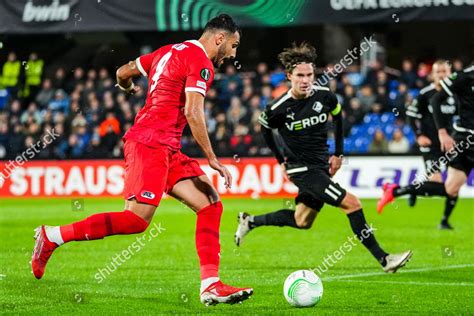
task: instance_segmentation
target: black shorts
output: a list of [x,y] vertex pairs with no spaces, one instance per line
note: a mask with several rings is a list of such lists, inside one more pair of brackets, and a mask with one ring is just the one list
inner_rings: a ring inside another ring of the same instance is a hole
[[458,170],[463,171],[468,178],[470,173],[474,168],[474,134],[459,133],[455,133],[454,138],[457,144],[459,149],[456,156],[449,154],[448,157],[454,157],[449,161],[449,166]]
[[429,147],[420,147],[420,151],[422,155],[424,162],[425,166],[425,170],[427,174],[432,174],[445,171],[447,166],[441,163],[443,161],[441,158],[445,154],[441,151],[440,146],[434,147],[435,146],[431,146]]
[[293,168],[288,167],[287,172],[289,179],[298,187],[299,191],[298,195],[295,200],[295,204],[303,203],[307,206],[318,211],[322,208],[325,203],[335,206],[340,206],[340,205],[346,194],[346,190],[332,180],[329,175],[329,171],[326,169],[306,167]]

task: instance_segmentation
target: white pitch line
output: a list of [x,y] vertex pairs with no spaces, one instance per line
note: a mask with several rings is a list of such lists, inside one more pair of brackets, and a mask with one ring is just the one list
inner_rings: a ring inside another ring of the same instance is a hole
[[474,286],[474,283],[454,283],[432,282],[421,282],[405,281],[407,282],[399,281],[379,281],[357,280],[338,280],[337,282],[359,283],[374,283],[393,284],[414,285],[420,285],[427,286],[425,285],[436,286]]
[[[447,266],[435,267],[423,268],[408,270],[403,270],[397,273],[412,273],[421,272],[432,271],[443,270],[458,269],[470,267],[474,267],[474,264],[464,264],[462,265],[457,265]],[[323,281],[327,281],[343,279],[347,279],[360,277],[371,276],[383,275],[387,275],[387,273],[383,272],[374,272],[370,273],[364,273],[358,274],[344,275],[325,278],[323,278]]]

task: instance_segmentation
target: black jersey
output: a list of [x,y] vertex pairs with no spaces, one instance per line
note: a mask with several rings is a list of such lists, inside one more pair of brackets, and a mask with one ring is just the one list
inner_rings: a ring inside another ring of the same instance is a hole
[[459,123],[455,123],[454,128],[457,131],[474,133],[474,64],[460,72],[453,73],[450,77],[441,81],[441,85],[444,91],[451,97],[455,95],[458,97],[459,101],[458,113],[460,118]]
[[282,143],[276,142],[278,148],[282,153],[288,163],[299,163],[308,166],[316,166],[324,168],[328,166],[329,152],[327,143],[329,126],[328,119],[330,114],[337,115],[342,111],[335,94],[334,94],[324,87],[313,86],[312,93],[309,97],[300,100],[293,98],[290,91],[285,94],[268,105],[259,118],[259,122],[267,129],[276,129]]
[[[433,116],[433,109],[430,100],[437,91],[433,83],[420,90],[420,93],[416,99],[407,107],[406,114],[410,119],[415,121],[416,126],[414,126],[416,135],[423,135],[429,138],[432,142],[431,146],[440,147],[437,130]],[[447,120],[452,121],[453,116],[456,114],[458,103],[455,96],[449,96],[442,104],[440,109],[442,114],[447,117]]]

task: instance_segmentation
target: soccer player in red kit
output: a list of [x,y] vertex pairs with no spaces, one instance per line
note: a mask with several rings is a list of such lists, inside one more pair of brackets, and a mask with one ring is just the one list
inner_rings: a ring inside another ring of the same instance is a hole
[[136,116],[135,123],[124,136],[125,175],[124,196],[126,202],[125,211],[95,214],[82,221],[63,226],[41,226],[36,229],[36,241],[32,259],[32,269],[36,278],[42,278],[48,260],[54,250],[65,242],[100,239],[112,235],[141,233],[147,228],[164,192],[184,202],[197,213],[196,236],[196,248],[200,260],[201,280],[200,301],[205,304],[232,303],[243,301],[252,295],[254,289],[230,287],[219,280],[218,272],[220,257],[219,229],[223,207],[216,191],[196,161],[180,152],[180,139],[184,128],[188,123],[194,137],[206,156],[211,167],[219,172],[225,179],[226,186],[230,187],[232,179],[228,170],[216,158],[208,136],[204,113],[204,98],[214,78],[214,67],[218,67],[228,58],[235,58],[237,48],[240,42],[240,30],[229,15],[222,14],[208,22],[200,39],[162,47],[151,53],[140,57],[119,68],[117,72],[118,87],[128,93],[134,94],[138,88],[134,86],[132,79],[142,75],[148,77],[148,93],[145,105]]

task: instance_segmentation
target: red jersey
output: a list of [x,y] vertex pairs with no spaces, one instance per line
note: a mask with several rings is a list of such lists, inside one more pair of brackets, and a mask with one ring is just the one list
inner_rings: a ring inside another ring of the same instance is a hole
[[214,68],[201,43],[196,40],[191,40],[181,43],[164,46],[149,54],[141,56],[136,59],[136,64],[140,72],[148,78],[148,89],[147,98],[144,106],[136,116],[134,124],[125,134],[124,139],[133,140],[151,147],[157,147],[161,145],[167,145],[174,149],[179,149],[182,132],[187,123],[184,113],[184,108],[186,99],[185,92],[194,91],[200,93],[204,96],[211,85],[214,78]]

